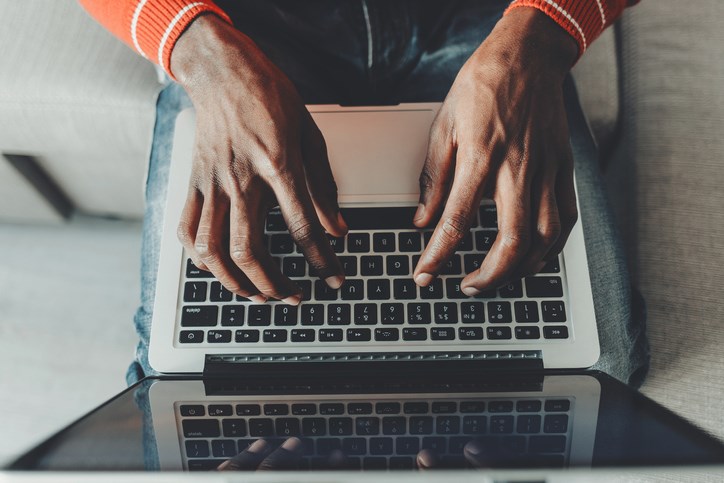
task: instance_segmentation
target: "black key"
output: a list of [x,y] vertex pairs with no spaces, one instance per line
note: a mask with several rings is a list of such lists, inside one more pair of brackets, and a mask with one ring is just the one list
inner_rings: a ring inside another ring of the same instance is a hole
[[347,337],[347,341],[353,342],[356,341],[371,341],[371,330],[366,328],[349,328],[346,335]]
[[229,458],[237,455],[237,446],[235,440],[216,440],[212,442],[212,453],[214,457],[225,458]]
[[478,294],[474,296],[474,298],[479,299],[492,299],[496,298],[498,292],[494,289],[487,289],[482,291]]
[[463,419],[463,433],[465,434],[476,435],[485,434],[487,430],[487,420],[486,416],[464,416]]
[[243,325],[244,321],[244,314],[245,309],[243,305],[226,305],[222,307],[221,320],[221,326],[239,326]]
[[387,342],[394,341],[399,341],[399,328],[375,328],[375,341]]
[[184,302],[202,302],[206,300],[206,296],[207,292],[208,284],[207,282],[191,281],[185,283],[184,288]]
[[460,431],[460,416],[436,416],[436,433],[441,435],[458,434]]
[[181,343],[203,343],[204,337],[204,331],[200,330],[193,330],[191,331],[185,330],[180,332],[179,341]]
[[399,242],[399,251],[404,252],[420,252],[422,249],[420,234],[419,232],[400,232],[398,236]]
[[453,327],[433,327],[431,330],[431,340],[455,340],[455,333]]
[[271,254],[288,254],[293,253],[295,247],[294,242],[292,238],[289,234],[275,234],[270,236],[270,250]]
[[443,296],[442,280],[436,277],[429,285],[425,287],[420,287],[420,297],[423,299],[442,299],[444,295]]
[[291,342],[315,342],[315,329],[292,329],[291,334]]
[[461,340],[482,340],[484,337],[484,332],[482,327],[460,327],[458,330],[458,338]]
[[560,453],[565,451],[566,443],[566,436],[531,436],[529,442],[529,452],[534,453]]
[[403,340],[410,341],[422,341],[427,340],[427,328],[409,327],[405,327],[402,334]]
[[340,291],[342,300],[362,300],[364,297],[364,281],[357,279],[347,279],[343,285],[339,290]]
[[497,228],[497,211],[495,205],[490,205],[486,204],[481,206],[479,210],[480,218],[480,226],[484,228]]
[[321,301],[332,301],[337,300],[338,294],[338,290],[333,289],[328,286],[324,281],[320,280],[316,280],[314,284],[314,299]]
[[242,437],[246,436],[247,432],[246,427],[246,421],[243,419],[223,419],[222,422],[223,433],[224,437]]
[[540,329],[536,326],[517,326],[515,329],[515,339],[540,339]]
[[216,470],[222,463],[226,461],[225,459],[205,459],[201,460],[188,460],[188,470],[193,472],[198,471],[207,471]]
[[393,252],[396,250],[395,245],[395,233],[375,233],[373,236],[373,244],[374,252]]
[[427,247],[432,237],[433,231],[432,231],[427,230],[423,232],[423,239],[425,247]]
[[388,435],[401,435],[406,433],[406,417],[383,417],[382,422],[383,434]]
[[357,266],[357,256],[340,256],[338,258],[343,269],[345,276],[357,276],[358,269]]
[[218,317],[218,306],[184,306],[182,309],[181,322],[181,326],[186,327],[195,327],[216,326]]
[[497,340],[512,339],[512,332],[510,328],[511,327],[500,326],[496,327],[487,327],[486,332],[487,338],[491,340]]
[[329,419],[328,423],[329,429],[329,434],[335,436],[342,436],[351,435],[353,431],[353,423],[352,418],[346,417],[334,417]]
[[555,326],[551,327],[543,327],[544,334],[545,339],[563,339],[568,338],[568,328],[565,326]]
[[565,306],[563,301],[541,301],[541,307],[542,317],[544,322],[566,322],[566,315]]
[[340,329],[319,329],[319,342],[338,342],[343,340],[343,331]]
[[238,416],[255,416],[261,414],[261,407],[257,404],[237,404],[235,409]]
[[365,455],[367,452],[367,448],[366,439],[362,438],[345,438],[342,442],[342,450],[346,456],[352,456]]
[[558,400],[547,400],[545,403],[545,410],[549,412],[564,412],[569,411],[570,407],[570,401],[565,399]]
[[328,238],[330,245],[335,253],[342,253],[344,250],[344,238],[342,237],[334,237],[328,234]]
[[391,455],[393,452],[393,438],[387,437],[374,437],[369,439],[369,450],[370,454],[375,455]]
[[479,269],[483,262],[485,255],[483,254],[465,254],[464,257],[464,263],[465,273],[469,274]]
[[498,413],[503,413],[512,412],[514,406],[512,401],[491,401],[488,405],[489,412]]
[[472,232],[468,231],[463,238],[459,244],[457,248],[457,252],[467,251],[471,251],[474,249]]
[[266,230],[272,232],[283,232],[288,230],[285,222],[280,210],[276,209],[271,211],[267,214],[266,223]]
[[227,343],[231,342],[232,334],[230,330],[210,330],[207,334],[207,342],[212,343]]
[[546,415],[544,422],[544,433],[566,433],[568,428],[568,416],[565,414],[553,414],[551,415]]
[[349,325],[351,322],[351,309],[350,304],[331,304],[327,306],[328,313],[327,314],[327,323],[330,325]]
[[373,410],[373,407],[371,403],[349,403],[347,406],[347,410],[349,414],[356,415],[361,415],[372,414]]
[[284,257],[282,264],[282,273],[289,277],[302,277],[305,275],[306,267],[306,260],[302,257]]
[[316,405],[312,403],[311,404],[305,403],[301,403],[297,404],[292,404],[292,414],[297,415],[316,415],[317,411]]
[[419,438],[415,437],[401,437],[396,439],[396,453],[402,455],[416,455],[420,450],[420,442]]
[[322,418],[302,418],[302,434],[305,436],[321,436],[326,435],[326,419]]
[[446,438],[442,437],[423,437],[422,440],[422,448],[430,450],[436,454],[442,454],[447,452],[447,445]]
[[376,417],[359,417],[355,419],[356,434],[363,436],[378,435],[380,431],[380,419]]
[[417,286],[413,279],[394,279],[394,298],[398,300],[408,300],[417,298]]
[[465,413],[479,413],[485,411],[485,403],[482,401],[464,401],[460,403],[460,412]]
[[407,321],[411,324],[429,324],[432,320],[430,313],[430,304],[426,302],[420,303],[407,303]]
[[546,263],[546,265],[540,271],[539,273],[559,273],[560,271],[560,263],[558,257],[557,257]]
[[[414,459],[410,457],[405,457],[400,456],[396,457],[391,457],[389,460],[389,470],[410,470],[415,468],[415,463]],[[398,443],[398,449],[400,446],[399,441]],[[412,453],[405,453],[408,454],[414,454]]]
[[457,410],[457,403],[453,401],[440,401],[432,403],[432,412],[436,414],[444,414],[455,413]]
[[271,325],[271,305],[250,305],[248,308],[247,321],[247,325],[252,326],[267,326]]
[[539,316],[537,302],[531,301],[524,302],[514,302],[515,315],[516,321],[520,323],[534,323],[539,321]]
[[414,416],[409,419],[409,434],[419,435],[432,434],[433,430],[433,417],[429,416]]
[[435,323],[442,324],[454,324],[458,323],[457,304],[453,303],[443,302],[438,302],[434,304],[434,319]]
[[462,278],[449,278],[445,280],[447,299],[466,299],[469,297],[463,293],[460,285],[462,281]]
[[519,415],[517,419],[517,432],[523,434],[531,434],[540,432],[541,422],[541,415]]
[[282,437],[300,436],[301,434],[300,423],[299,419],[295,418],[277,418],[275,421],[276,435]]
[[475,231],[476,246],[476,250],[481,251],[488,252],[491,248],[497,236],[497,231],[487,230],[481,231]]
[[525,452],[526,442],[525,437],[521,436],[504,436],[500,438],[499,447],[503,453],[510,454],[519,454]]
[[404,321],[404,307],[402,303],[382,303],[381,306],[381,320],[382,324],[402,324]]
[[[462,455],[464,452],[464,446],[471,441],[471,437],[461,436],[456,436],[450,438],[448,442],[448,453],[456,455]],[[445,465],[449,464],[449,462],[444,462]],[[442,466],[445,467],[450,467],[448,466]]]
[[364,457],[362,464],[362,468],[365,470],[382,470],[387,469],[387,463],[386,458],[382,457]]
[[488,302],[487,306],[488,312],[488,318],[489,322],[494,323],[508,323],[512,322],[511,306],[509,302]]
[[298,307],[290,305],[283,304],[275,305],[274,312],[274,324],[278,326],[293,326],[297,324]]
[[408,256],[404,255],[391,255],[386,257],[386,265],[387,275],[399,276],[410,275],[410,264]]
[[301,296],[303,301],[307,301],[311,300],[312,294],[312,280],[297,280],[296,283],[301,290]]
[[321,403],[320,406],[320,414],[325,415],[333,415],[344,414],[345,409],[344,408],[344,404],[340,403]]
[[367,295],[368,299],[373,300],[386,300],[390,299],[390,283],[389,279],[367,279]]
[[217,281],[211,282],[210,297],[210,301],[215,302],[228,302],[233,300],[233,295],[230,291],[223,287],[221,283]]
[[401,404],[398,402],[379,402],[375,404],[375,412],[378,414],[387,414],[385,415],[394,414],[399,414],[401,409]]
[[535,298],[538,297],[562,297],[563,295],[562,281],[560,277],[527,277],[525,280],[527,296]]
[[455,254],[442,266],[441,275],[458,275],[462,273],[462,263],[460,255]]
[[376,304],[354,304],[354,324],[359,325],[373,325],[377,324],[377,308]]
[[205,407],[202,405],[181,405],[180,410],[181,415],[185,417],[192,417],[205,416]]
[[187,457],[192,458],[205,458],[210,456],[208,442],[204,440],[189,440],[185,442],[186,452]]
[[539,412],[542,406],[541,402],[537,400],[521,400],[516,403],[516,410],[519,412]]
[[501,298],[519,298],[523,297],[522,282],[518,280],[509,283],[503,287],[499,289],[499,293]]
[[513,416],[491,416],[490,421],[490,432],[494,434],[504,434],[513,432],[514,418]]
[[220,436],[220,428],[218,420],[214,419],[188,419],[182,421],[182,425],[184,437],[189,438],[215,438]]
[[248,420],[249,432],[249,436],[254,437],[269,437],[274,436],[273,420],[269,418],[252,418]]
[[341,440],[338,438],[321,438],[317,440],[317,453],[321,455],[325,456],[329,455],[332,451],[341,450]]
[[260,336],[258,330],[237,330],[235,334],[235,341],[238,343],[251,343],[258,342]]
[[372,255],[374,256],[364,256],[360,257],[360,268],[362,276],[382,276],[384,271],[383,266],[384,258],[381,256]]
[[310,325],[314,326],[319,325],[323,325],[324,321],[324,306],[321,304],[301,304],[301,314],[300,319],[301,325]]
[[353,253],[368,253],[370,250],[370,237],[368,233],[349,233],[347,238],[348,244],[348,252]]
[[213,273],[203,270],[202,270],[195,266],[191,259],[187,259],[186,274],[186,278],[213,278]]
[[484,304],[481,302],[464,302],[460,304],[461,318],[462,323],[484,323],[485,319],[484,310]]
[[281,343],[287,341],[287,331],[284,329],[265,329],[263,332],[263,341],[269,343]]

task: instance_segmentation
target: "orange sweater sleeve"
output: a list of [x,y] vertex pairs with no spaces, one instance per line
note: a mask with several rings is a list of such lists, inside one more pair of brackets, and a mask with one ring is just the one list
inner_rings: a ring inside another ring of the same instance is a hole
[[211,0],[79,0],[80,4],[100,23],[144,57],[159,65],[173,78],[170,68],[171,53],[176,42],[180,36],[194,19],[203,13],[212,13],[231,23],[228,15]]
[[618,19],[627,6],[637,3],[640,0],[514,0],[506,10],[506,14],[516,7],[531,7],[539,9],[550,17],[571,35],[579,45],[579,57],[583,54],[590,44],[609,26]]

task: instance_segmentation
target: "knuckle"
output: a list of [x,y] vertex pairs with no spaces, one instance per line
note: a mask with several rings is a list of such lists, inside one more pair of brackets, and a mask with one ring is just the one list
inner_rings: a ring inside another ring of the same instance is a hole
[[422,170],[419,177],[419,185],[421,192],[425,192],[431,190],[434,186],[434,180],[436,177],[436,170],[431,166],[432,160],[428,157]]
[[310,245],[313,243],[315,230],[315,225],[309,220],[301,216],[296,216],[291,219],[288,224],[289,233],[298,245],[305,247]]
[[188,222],[181,221],[177,228],[177,237],[183,246],[188,248],[194,245],[194,237],[192,229]]
[[444,221],[441,228],[441,232],[447,241],[459,242],[464,237],[467,231],[467,217],[462,213],[454,213],[447,216]]
[[254,245],[248,237],[234,237],[231,241],[230,248],[232,260],[239,266],[242,267],[242,265],[257,259],[260,251],[260,247]]
[[506,249],[519,254],[525,253],[529,250],[531,243],[530,237],[525,229],[518,229],[501,233],[500,239],[502,244]]
[[194,247],[200,258],[206,262],[218,260],[221,254],[221,249],[217,239],[213,235],[202,233],[204,234],[197,234]]
[[544,245],[549,246],[553,244],[560,237],[562,230],[561,224],[558,222],[551,222],[547,223],[538,225],[537,230],[537,236]]

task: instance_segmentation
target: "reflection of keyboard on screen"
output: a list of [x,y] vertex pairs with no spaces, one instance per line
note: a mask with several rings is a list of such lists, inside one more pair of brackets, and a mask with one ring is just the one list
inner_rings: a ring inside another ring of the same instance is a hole
[[303,289],[303,302],[297,307],[273,301],[263,304],[254,304],[229,292],[210,273],[197,269],[189,258],[186,262],[180,292],[178,343],[189,346],[197,344],[257,344],[352,343],[356,345],[387,343],[425,344],[439,341],[467,343],[484,340],[500,343],[539,343],[543,339],[567,339],[571,330],[566,310],[565,275],[559,259],[550,262],[539,274],[514,282],[499,290],[488,290],[473,298],[465,296],[459,288],[464,276],[479,267],[497,235],[496,206],[487,204],[480,207],[478,219],[441,275],[428,287],[418,288],[411,277],[422,250],[430,238],[432,230],[417,230],[410,224],[415,208],[363,208],[343,209],[343,215],[352,229],[345,238],[329,238],[344,268],[346,282],[340,290],[332,290],[314,275],[288,233],[280,212],[270,211],[266,224],[268,247],[284,272]]
[[184,455],[185,468],[191,470],[210,470],[242,451],[256,440],[262,438],[277,447],[289,436],[302,438],[304,452],[300,467],[304,469],[330,469],[330,454],[338,450],[344,455],[343,469],[411,469],[416,467],[416,455],[424,448],[437,454],[441,467],[467,467],[462,451],[468,442],[476,440],[482,444],[492,466],[564,467],[567,463],[571,430],[569,418],[574,400],[566,398],[515,398],[511,399],[481,399],[381,400],[308,402],[226,403],[206,404],[186,402],[176,404],[181,450]]

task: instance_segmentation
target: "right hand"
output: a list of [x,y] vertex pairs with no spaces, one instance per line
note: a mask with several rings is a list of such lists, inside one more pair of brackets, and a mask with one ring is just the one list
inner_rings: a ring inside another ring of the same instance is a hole
[[228,290],[259,303],[271,297],[295,305],[301,301],[301,290],[283,274],[265,246],[264,227],[267,211],[278,204],[294,241],[302,250],[312,270],[336,290],[345,279],[340,263],[334,254],[324,230],[337,237],[346,235],[347,227],[339,212],[336,187],[328,159],[325,141],[291,82],[260,50],[248,37],[214,15],[205,15],[196,19],[176,43],[171,58],[171,70],[188,94],[196,110],[196,130],[193,166],[188,195],[178,229],[178,237],[198,268],[210,270]]

